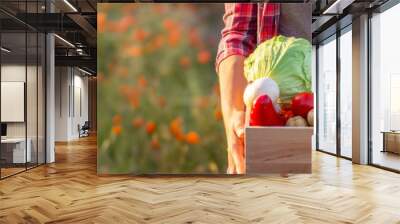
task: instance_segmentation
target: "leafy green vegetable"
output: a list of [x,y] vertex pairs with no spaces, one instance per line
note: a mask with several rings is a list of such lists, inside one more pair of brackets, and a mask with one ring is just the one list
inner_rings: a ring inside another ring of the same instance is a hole
[[309,41],[302,38],[287,37],[279,35],[266,41],[259,45],[251,55],[244,61],[244,75],[249,82],[261,78],[267,77],[273,79],[278,85],[280,89],[280,98],[283,102],[287,102],[296,94],[300,92],[307,92],[311,91],[311,45]]

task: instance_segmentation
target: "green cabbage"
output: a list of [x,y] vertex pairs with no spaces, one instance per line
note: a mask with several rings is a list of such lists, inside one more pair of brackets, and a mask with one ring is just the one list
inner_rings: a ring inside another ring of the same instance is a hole
[[253,81],[257,79],[267,77],[272,79],[278,84],[280,91],[280,99],[284,102],[289,101],[296,94],[300,92],[311,92],[311,45],[309,41],[302,38],[287,37],[279,35],[260,44],[248,58],[247,57],[244,63],[244,74],[248,82]]

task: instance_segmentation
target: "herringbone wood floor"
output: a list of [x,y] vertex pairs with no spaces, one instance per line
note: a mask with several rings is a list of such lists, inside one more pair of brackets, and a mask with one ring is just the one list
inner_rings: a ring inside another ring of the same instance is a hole
[[143,177],[100,177],[96,175],[96,143],[94,137],[67,144],[57,144],[57,163],[40,167],[10,178],[0,181],[0,223],[173,223],[374,223],[400,223],[400,175],[366,166],[353,165],[348,161],[317,152],[313,153],[313,175],[291,175],[287,178],[274,175],[261,177],[159,177],[155,178]]

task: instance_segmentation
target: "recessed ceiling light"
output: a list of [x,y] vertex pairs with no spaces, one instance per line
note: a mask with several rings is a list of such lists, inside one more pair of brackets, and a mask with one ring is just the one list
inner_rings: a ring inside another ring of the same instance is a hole
[[0,47],[1,51],[3,51],[7,53],[10,53],[12,51],[4,47],[1,47],[1,49]]
[[337,0],[327,8],[322,14],[342,14],[344,9],[346,8],[354,2],[356,0]]
[[78,67],[78,71],[79,70],[84,73],[90,76],[93,75],[93,74],[85,70]]
[[63,0],[65,4],[67,4],[74,12],[78,12],[78,10],[67,0]]
[[68,45],[73,48],[75,48],[75,45],[74,45],[70,42],[60,36],[56,34],[53,35]]

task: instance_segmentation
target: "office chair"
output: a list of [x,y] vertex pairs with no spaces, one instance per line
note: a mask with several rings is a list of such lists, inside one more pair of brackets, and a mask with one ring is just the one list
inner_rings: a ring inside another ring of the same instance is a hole
[[85,122],[80,128],[80,125],[78,125],[79,133],[79,138],[81,137],[85,137],[89,136],[90,125],[89,121],[85,121]]

